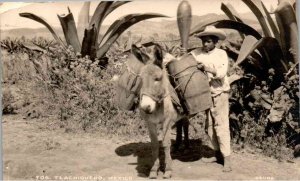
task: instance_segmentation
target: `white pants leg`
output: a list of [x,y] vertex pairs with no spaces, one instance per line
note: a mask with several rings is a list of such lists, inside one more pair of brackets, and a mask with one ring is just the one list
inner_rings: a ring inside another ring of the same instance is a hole
[[207,123],[206,121],[207,132],[209,136],[211,141],[211,145],[214,150],[220,150],[222,154],[224,157],[229,156],[231,151],[230,144],[230,139],[229,118],[229,94],[227,93],[220,93],[222,94],[215,96],[217,97],[213,97],[213,102],[214,104],[212,108],[207,111]]

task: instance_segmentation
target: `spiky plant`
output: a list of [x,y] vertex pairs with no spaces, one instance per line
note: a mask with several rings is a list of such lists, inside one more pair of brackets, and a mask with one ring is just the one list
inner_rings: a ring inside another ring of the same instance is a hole
[[152,13],[138,14],[129,14],[124,16],[120,18],[110,25],[110,26],[103,36],[100,36],[100,31],[104,20],[108,15],[119,7],[131,1],[104,1],[99,3],[91,19],[89,15],[90,7],[90,2],[85,2],[80,12],[77,27],[76,27],[74,18],[72,12],[68,7],[68,15],[58,15],[65,37],[66,43],[60,38],[51,25],[47,23],[47,21],[40,17],[34,14],[26,12],[18,14],[22,17],[28,18],[38,22],[42,24],[47,27],[52,34],[55,40],[66,50],[71,44],[75,52],[79,53],[83,56],[88,55],[92,60],[97,59],[103,58],[111,46],[118,38],[124,31],[133,25],[143,20],[160,17],[166,17],[165,15]]
[[230,46],[225,47],[231,54],[235,54],[235,61],[233,66],[241,71],[242,76],[238,77],[231,87],[232,94],[230,99],[231,103],[230,115],[231,123],[236,124],[239,131],[231,131],[240,136],[235,136],[243,142],[244,144],[248,142],[258,148],[262,149],[265,154],[274,156],[278,159],[285,154],[282,147],[292,147],[300,144],[299,113],[299,89],[298,52],[298,30],[295,12],[295,0],[280,0],[277,8],[273,12],[269,13],[261,0],[242,0],[251,10],[257,18],[262,30],[261,33],[257,30],[246,24],[243,20],[230,4],[222,4],[221,8],[228,17],[227,19],[213,18],[204,20],[198,24],[192,29],[191,34],[203,31],[206,26],[213,25],[218,28],[226,28],[233,29],[238,31],[242,40],[241,45],[234,51],[230,50]]
[[191,35],[203,31],[206,26],[213,25],[218,28],[227,28],[237,30],[240,34],[243,41],[239,51],[237,51],[237,59],[234,66],[242,65],[247,65],[247,71],[255,74],[255,75],[263,80],[268,76],[268,70],[274,67],[276,75],[275,77],[277,84],[274,88],[280,86],[280,82],[284,81],[284,76],[287,72],[289,68],[289,64],[298,62],[297,54],[298,46],[298,30],[295,12],[295,1],[291,0],[279,0],[279,4],[275,11],[270,13],[261,0],[241,0],[247,5],[257,18],[262,30],[262,34],[257,30],[246,24],[231,4],[222,4],[221,8],[228,17],[228,19],[222,18],[213,18],[205,20],[196,25],[191,31]]
[[16,39],[10,39],[9,37],[1,41],[0,42],[0,46],[5,49],[6,49],[8,53],[12,54],[13,53],[22,52],[24,41],[21,39],[14,38]]

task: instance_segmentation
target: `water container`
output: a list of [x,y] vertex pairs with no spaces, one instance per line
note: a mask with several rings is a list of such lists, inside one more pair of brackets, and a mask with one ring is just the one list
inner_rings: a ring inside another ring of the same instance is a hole
[[212,105],[212,100],[211,96],[209,83],[207,75],[202,71],[197,68],[197,62],[191,54],[186,54],[179,60],[175,60],[168,63],[167,68],[170,75],[170,82],[175,88],[181,101],[181,103],[186,112],[190,115],[209,109]]

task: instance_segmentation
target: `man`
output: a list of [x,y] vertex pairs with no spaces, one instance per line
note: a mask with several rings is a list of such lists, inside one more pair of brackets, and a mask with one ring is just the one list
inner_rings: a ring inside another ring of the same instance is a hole
[[204,31],[196,35],[198,37],[202,40],[203,47],[201,49],[197,49],[191,52],[191,53],[198,62],[199,63],[198,67],[207,73],[209,80],[211,93],[213,102],[213,106],[207,111],[206,130],[210,138],[212,146],[215,152],[214,157],[210,158],[201,158],[205,162],[213,162],[217,161],[220,162],[224,161],[224,165],[223,172],[231,172],[230,155],[230,140],[229,117],[229,93],[230,87],[227,75],[228,65],[228,57],[225,51],[215,47],[219,40],[224,40],[226,36],[225,32],[212,26],[207,26]]

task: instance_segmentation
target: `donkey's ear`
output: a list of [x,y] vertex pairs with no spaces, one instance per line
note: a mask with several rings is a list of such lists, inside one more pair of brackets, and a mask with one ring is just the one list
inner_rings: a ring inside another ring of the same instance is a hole
[[132,44],[131,53],[140,61],[145,64],[148,62],[149,58],[149,56],[142,52],[136,45]]
[[160,45],[156,44],[154,48],[154,58],[155,56],[154,64],[155,64],[161,68],[163,68],[163,54],[162,47]]

